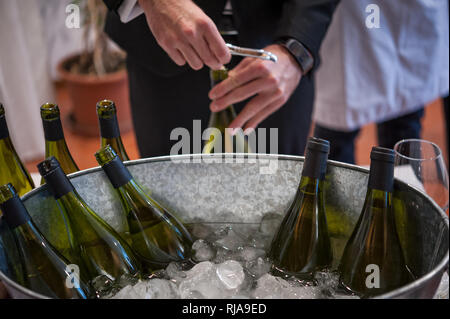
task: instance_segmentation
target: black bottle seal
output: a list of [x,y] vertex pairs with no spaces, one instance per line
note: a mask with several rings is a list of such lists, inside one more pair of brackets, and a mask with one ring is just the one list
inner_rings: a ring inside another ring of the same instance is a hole
[[64,139],[64,135],[62,126],[60,118],[49,120],[44,119],[42,120],[43,124],[44,132],[45,139],[49,141],[57,141],[63,139]]
[[108,177],[112,184],[114,188],[119,188],[127,183],[132,180],[132,176],[120,159],[116,156],[115,158],[108,163],[102,166],[102,168]]
[[326,171],[327,165],[328,156],[330,145],[329,141],[314,137],[308,138],[305,154],[305,159],[302,174],[304,176],[316,179],[324,179]]
[[52,156],[43,161],[37,165],[40,174],[45,180],[51,192],[56,199],[57,199],[76,189],[74,187],[72,184],[60,166],[60,165],[56,158]]
[[2,139],[8,137],[9,137],[9,133],[7,124],[6,119],[4,114],[0,115],[0,139]]
[[0,204],[0,209],[2,210],[5,222],[6,222],[10,229],[13,229],[28,222],[30,220],[30,216],[23,203],[17,194],[14,188],[11,184],[7,184],[14,196]]
[[394,172],[394,163],[395,155],[394,150],[380,147],[373,147],[370,156],[371,160],[369,180],[368,184],[369,188],[374,189],[390,192],[394,191],[393,190]]
[[117,116],[113,116],[109,118],[105,118],[99,117],[99,123],[101,135],[101,137],[106,138],[117,138],[120,136],[119,125],[118,127]]

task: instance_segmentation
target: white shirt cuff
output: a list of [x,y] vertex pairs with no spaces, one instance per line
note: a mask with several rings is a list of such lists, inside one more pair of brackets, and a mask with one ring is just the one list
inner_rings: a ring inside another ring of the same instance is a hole
[[137,0],[124,0],[118,9],[118,13],[120,17],[121,22],[125,23],[129,22],[145,12],[142,9],[139,5]]

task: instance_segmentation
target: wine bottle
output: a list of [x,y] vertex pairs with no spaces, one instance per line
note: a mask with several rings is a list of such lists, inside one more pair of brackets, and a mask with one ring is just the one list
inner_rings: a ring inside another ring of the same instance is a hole
[[[212,112],[209,121],[208,125],[210,129],[217,129],[210,132],[210,135],[204,144],[203,151],[204,154],[217,153],[251,153],[251,148],[250,148],[242,130],[238,130],[234,136],[232,136],[230,130],[226,130],[234,119],[236,118],[236,112],[234,106],[230,105],[224,110],[217,112]],[[223,81],[228,77],[228,70],[224,67],[219,70],[210,70],[211,88]]]
[[18,249],[12,233],[10,229],[5,220],[3,214],[0,218],[0,271],[10,279],[18,283],[23,286],[26,286],[24,268],[21,260],[18,254]]
[[101,136],[101,147],[106,147],[104,146],[110,145],[122,161],[128,161],[129,159],[124,147],[121,137],[117,119],[115,103],[109,100],[103,100],[98,102],[96,107],[98,116]]
[[132,243],[133,249],[142,260],[151,267],[166,264],[172,261],[177,261],[189,257],[192,244],[192,240],[191,236],[182,223],[177,220],[168,210],[164,208],[143,191],[139,184],[136,182],[110,146],[106,146],[95,154],[98,162],[101,166],[119,195],[128,222]]
[[123,275],[137,275],[140,269],[140,263],[136,258],[130,246],[120,237],[118,233],[94,212],[79,195],[70,181],[62,170],[56,158],[51,157],[38,164],[38,170],[48,185],[50,190],[57,202],[70,228],[69,239],[70,244],[73,250],[78,253],[87,268],[89,281],[103,274],[112,280],[118,279]]
[[[72,157],[69,150],[65,139],[60,117],[60,112],[57,104],[47,103],[41,106],[41,116],[44,130],[45,140],[45,157],[47,158],[53,156],[58,160],[65,174],[69,174],[78,171],[79,169]],[[44,179],[42,179],[40,184],[44,184]]]
[[22,259],[26,275],[25,280],[27,287],[46,296],[56,298],[81,298],[86,299],[92,295],[90,287],[84,281],[84,271],[82,271],[80,265],[75,265],[79,271],[78,276],[74,281],[73,266],[64,257],[57,252],[41,233],[31,219],[24,205],[18,196],[14,188],[11,184],[0,186],[0,206],[4,214],[4,218],[7,224],[13,233],[19,253]]
[[33,180],[18,156],[13,145],[9,135],[9,132],[5,116],[5,111],[3,106],[0,102],[0,185],[8,183],[13,183],[16,187],[19,194],[21,196],[34,188]]
[[396,229],[394,213],[392,209],[393,176],[394,168],[394,150],[378,147],[374,147],[371,152],[371,163],[368,187],[362,211],[351,236],[347,243],[339,267],[340,275],[340,281],[344,287],[353,292],[365,296],[371,296],[378,295],[406,284],[411,280],[411,274],[406,266],[402,249]]
[[323,187],[329,149],[329,141],[313,137],[308,140],[301,180],[293,201],[288,209],[282,222],[272,241],[269,254],[273,261],[273,272],[279,274],[292,275],[307,280],[312,278],[314,272],[328,268],[332,262],[332,253],[326,218]]

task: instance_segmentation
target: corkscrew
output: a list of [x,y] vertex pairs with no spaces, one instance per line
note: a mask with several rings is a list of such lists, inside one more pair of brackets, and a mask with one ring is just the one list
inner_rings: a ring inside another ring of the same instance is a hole
[[229,48],[232,55],[257,58],[265,60],[268,60],[273,62],[276,63],[278,59],[276,55],[270,52],[262,50],[263,49],[253,49],[240,47],[227,43],[227,47]]

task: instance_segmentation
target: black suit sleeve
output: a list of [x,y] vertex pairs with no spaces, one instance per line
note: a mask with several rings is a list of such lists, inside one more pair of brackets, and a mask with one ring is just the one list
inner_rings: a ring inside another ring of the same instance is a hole
[[282,17],[276,34],[276,38],[293,38],[301,42],[310,52],[314,57],[314,69],[319,65],[319,51],[322,41],[331,22],[332,16],[339,0],[289,0],[284,3],[282,10]]
[[103,0],[105,4],[111,12],[112,11],[118,13],[117,11],[123,2],[123,0]]

